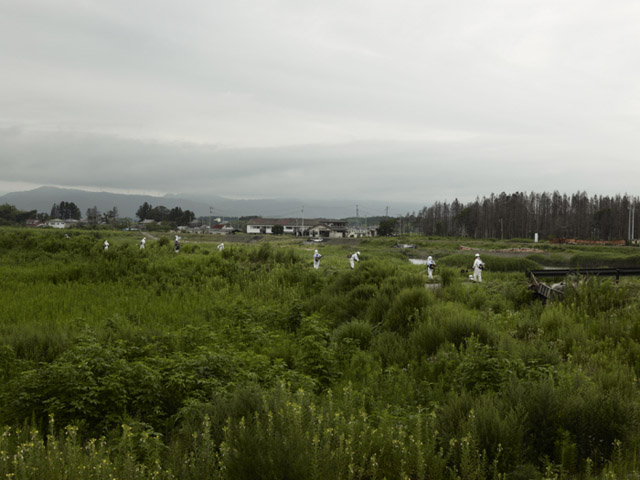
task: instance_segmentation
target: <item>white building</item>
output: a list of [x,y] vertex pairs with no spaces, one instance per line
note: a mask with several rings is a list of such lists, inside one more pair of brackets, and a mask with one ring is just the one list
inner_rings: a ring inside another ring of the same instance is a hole
[[283,226],[283,234],[303,234],[303,229],[306,230],[310,227],[308,222],[304,222],[300,219],[292,219],[288,218],[284,219],[267,219],[258,217],[251,220],[247,223],[247,233],[258,234],[273,234],[272,230],[274,226],[279,225]]
[[308,236],[328,238],[341,238],[346,236],[347,228],[347,222],[342,220],[320,219],[305,219],[295,218],[269,219],[257,217],[251,220],[247,223],[247,233],[258,234],[272,234],[274,226],[279,225],[283,227],[283,234]]
[[54,228],[62,229],[69,228],[76,224],[78,222],[75,220],[52,219],[46,222],[46,226]]

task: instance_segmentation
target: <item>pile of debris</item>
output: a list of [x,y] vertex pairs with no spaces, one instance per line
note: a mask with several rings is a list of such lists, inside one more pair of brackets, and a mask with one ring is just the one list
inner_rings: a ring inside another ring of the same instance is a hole
[[618,283],[620,276],[640,276],[640,267],[622,267],[620,268],[575,268],[559,269],[527,270],[526,275],[530,281],[529,287],[536,295],[545,300],[556,298],[562,298],[566,285],[565,281],[550,286],[539,281],[537,277],[545,277],[566,278],[569,276],[576,278],[580,275],[585,276],[603,277],[604,276],[615,276]]
[[606,240],[602,241],[590,240],[586,240],[571,238],[555,238],[550,240],[550,244],[557,244],[580,245],[599,245],[622,246],[626,245],[626,240]]

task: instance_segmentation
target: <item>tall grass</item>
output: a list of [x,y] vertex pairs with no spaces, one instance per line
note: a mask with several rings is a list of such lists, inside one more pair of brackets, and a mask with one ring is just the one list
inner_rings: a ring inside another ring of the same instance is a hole
[[[143,252],[137,246],[138,238],[118,232],[73,232],[68,240],[63,233],[0,229],[0,420],[5,427],[0,443],[0,476],[11,478],[497,478],[611,478],[638,474],[640,393],[636,379],[640,368],[638,280],[581,282],[569,288],[563,302],[537,304],[528,293],[522,271],[545,260],[484,256],[489,268],[483,284],[471,284],[460,272],[473,257],[457,253],[455,241],[416,239],[419,249],[437,252],[442,289],[426,290],[424,276],[382,238],[359,245],[363,260],[351,271],[344,255],[353,244],[324,244],[321,269],[312,269],[309,246],[289,239],[248,243],[230,242],[222,253],[205,242],[187,242],[176,256],[169,241],[150,241]],[[628,252],[599,249],[592,256],[608,263]],[[553,256],[585,255],[589,250],[551,250]],[[105,252],[100,245],[107,234],[113,246]]]

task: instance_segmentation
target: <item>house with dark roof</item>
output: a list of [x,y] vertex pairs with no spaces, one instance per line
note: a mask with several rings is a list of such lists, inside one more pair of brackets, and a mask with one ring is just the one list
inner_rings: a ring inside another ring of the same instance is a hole
[[343,238],[347,236],[348,226],[347,221],[337,220],[325,220],[315,223],[309,230],[309,236],[321,238]]
[[141,230],[143,230],[150,226],[157,224],[157,223],[159,223],[152,219],[147,219],[140,221],[138,224],[138,228]]
[[209,233],[214,234],[231,234],[235,231],[234,230],[233,226],[229,223],[225,222],[223,223],[217,223],[214,225],[209,229]]
[[27,219],[25,223],[26,226],[31,227],[38,227],[42,225],[42,223],[40,220],[36,219]]

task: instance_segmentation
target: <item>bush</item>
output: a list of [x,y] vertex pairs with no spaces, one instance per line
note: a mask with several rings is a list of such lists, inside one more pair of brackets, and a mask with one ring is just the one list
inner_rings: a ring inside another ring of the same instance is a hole
[[334,355],[332,351],[329,347],[329,331],[318,316],[312,316],[304,319],[297,333],[297,337],[300,348],[296,360],[296,364],[301,371],[308,375],[316,381],[322,386],[327,386],[331,381],[335,374],[333,366],[335,361]]
[[394,332],[388,332],[384,331],[375,336],[371,343],[371,351],[379,360],[383,368],[391,366],[399,366],[403,367],[407,365],[409,360],[406,340],[398,334]]
[[424,356],[428,357],[435,354],[440,346],[446,341],[445,333],[440,326],[431,322],[423,321],[411,332],[408,341],[413,358],[418,359]]
[[629,289],[622,285],[616,285],[610,279],[604,280],[594,278],[577,284],[569,283],[565,291],[565,295],[564,302],[572,305],[579,311],[588,315],[594,315],[600,312],[604,312],[621,307],[629,303],[631,297]]
[[335,343],[339,344],[346,342],[354,344],[363,349],[367,349],[369,346],[373,337],[373,333],[371,325],[367,322],[358,320],[355,320],[337,327],[334,331],[332,336]]
[[496,394],[487,394],[479,397],[473,406],[473,414],[470,419],[472,435],[476,438],[476,444],[479,451],[487,452],[487,461],[499,463],[500,471],[509,471],[526,462],[525,437],[527,432],[525,427],[526,413],[520,405],[510,405],[504,402]]
[[403,334],[407,334],[413,327],[414,322],[418,321],[421,317],[424,310],[435,301],[432,293],[427,291],[423,288],[407,288],[400,291],[394,300],[389,310],[384,317],[383,325],[386,329]]
[[449,287],[455,283],[458,276],[458,274],[455,269],[451,268],[444,267],[440,269],[440,274],[441,282],[443,287]]
[[466,390],[482,392],[487,391],[498,391],[515,372],[512,360],[503,352],[484,344],[478,342],[474,337],[470,337],[467,341],[462,352],[462,359],[455,373],[457,383]]
[[446,340],[452,343],[459,349],[468,337],[475,336],[482,343],[489,344],[491,341],[489,329],[481,321],[477,320],[474,314],[454,304],[437,305],[428,310],[428,317],[444,334]]

